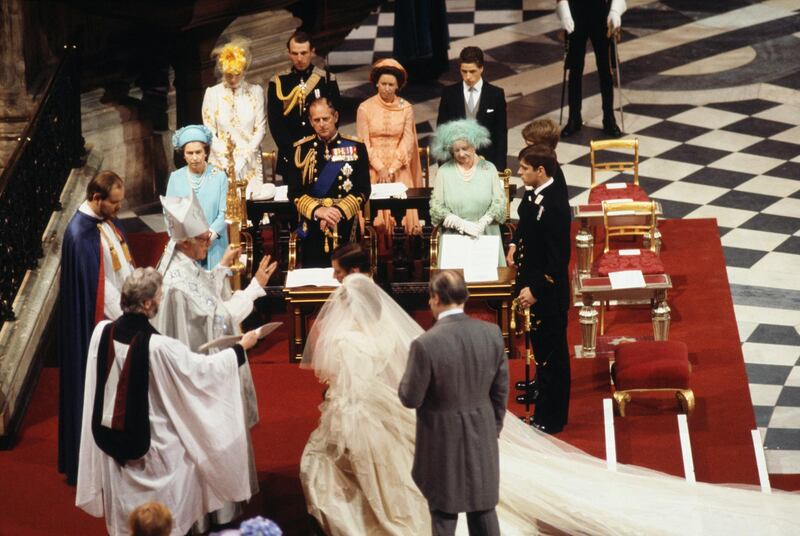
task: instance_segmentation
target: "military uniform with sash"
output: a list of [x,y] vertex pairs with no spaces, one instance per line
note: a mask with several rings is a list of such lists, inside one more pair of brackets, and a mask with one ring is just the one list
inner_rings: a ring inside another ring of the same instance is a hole
[[277,173],[285,176],[291,163],[294,142],[306,136],[315,134],[306,113],[310,103],[317,98],[326,97],[336,105],[340,95],[338,85],[333,74],[311,64],[307,70],[300,72],[291,67],[277,74],[269,81],[267,100],[269,130],[278,148]]
[[[289,200],[296,206],[299,222],[297,231],[301,244],[301,259],[303,267],[330,267],[330,254],[338,245],[358,239],[357,215],[369,198],[370,193],[369,164],[367,150],[363,142],[356,138],[336,133],[327,143],[315,135],[306,137],[295,142],[293,158],[286,175]],[[320,221],[315,218],[314,211],[321,207],[334,207],[341,212],[342,217],[335,229],[328,228],[323,232],[320,228]]]

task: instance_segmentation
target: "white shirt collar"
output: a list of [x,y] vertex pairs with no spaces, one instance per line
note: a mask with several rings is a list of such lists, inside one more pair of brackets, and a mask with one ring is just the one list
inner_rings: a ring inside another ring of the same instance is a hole
[[[475,89],[475,94],[476,98],[479,98],[482,90],[483,80],[482,78],[473,86]],[[469,92],[469,87],[466,83],[462,81],[462,85],[463,91],[465,98],[465,102],[469,101],[468,100]]]
[[457,314],[461,314],[465,313],[463,307],[457,307],[455,308],[446,310],[446,311],[441,312],[438,316],[437,321],[442,319],[448,316],[452,316]]
[[90,205],[88,201],[84,201],[80,206],[78,210],[83,213],[98,220],[102,220],[102,218],[94,212]]
[[551,176],[545,183],[534,189],[534,194],[537,195],[540,193],[554,182],[554,180]]

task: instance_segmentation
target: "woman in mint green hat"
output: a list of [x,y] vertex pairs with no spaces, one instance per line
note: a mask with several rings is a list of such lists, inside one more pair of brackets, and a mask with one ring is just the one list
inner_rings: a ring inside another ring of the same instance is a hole
[[176,131],[172,140],[175,149],[181,151],[187,165],[173,172],[169,177],[166,196],[188,197],[193,190],[202,208],[212,233],[211,243],[207,257],[201,264],[209,271],[218,265],[228,245],[227,228],[225,220],[227,189],[227,177],[224,171],[217,168],[207,162],[212,135],[211,131],[203,125],[187,125]]

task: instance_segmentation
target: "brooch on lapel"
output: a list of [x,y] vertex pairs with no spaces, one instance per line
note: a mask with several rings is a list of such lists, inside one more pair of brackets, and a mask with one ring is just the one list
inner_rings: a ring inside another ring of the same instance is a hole
[[350,179],[349,178],[342,183],[342,187],[344,191],[350,193],[348,192],[352,189],[353,185]]
[[341,168],[341,172],[345,177],[349,178],[352,173],[353,173],[353,169],[350,165],[349,163],[345,163],[343,167]]

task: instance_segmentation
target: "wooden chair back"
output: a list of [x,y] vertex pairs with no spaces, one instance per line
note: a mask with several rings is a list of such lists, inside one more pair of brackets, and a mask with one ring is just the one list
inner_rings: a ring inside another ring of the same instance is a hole
[[[591,177],[591,188],[595,187],[597,183],[597,172],[614,172],[619,173],[628,172],[632,172],[633,176],[633,184],[639,186],[639,142],[638,138],[628,139],[594,140],[590,141]],[[631,153],[631,160],[613,161],[600,161],[598,153],[604,151],[626,151]]]

